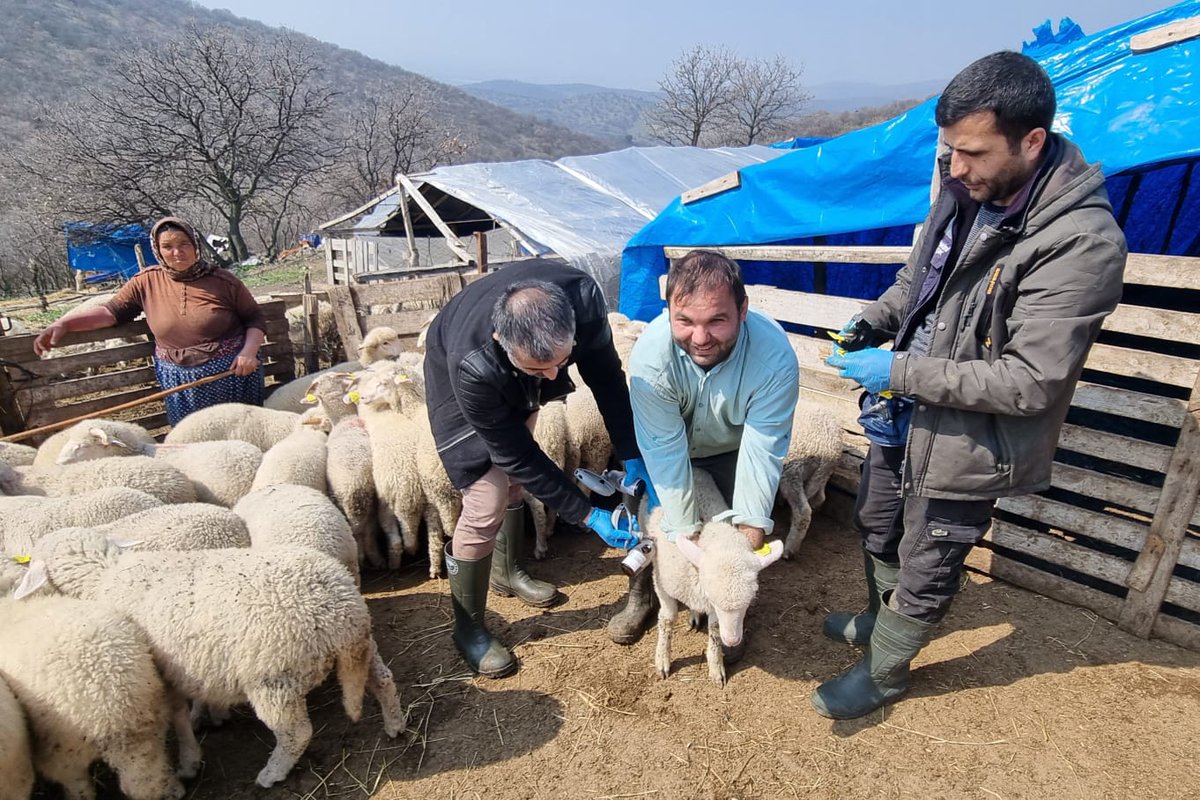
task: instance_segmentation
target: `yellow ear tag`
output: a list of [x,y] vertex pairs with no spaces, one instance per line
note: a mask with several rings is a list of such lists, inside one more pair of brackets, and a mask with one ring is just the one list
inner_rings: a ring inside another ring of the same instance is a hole
[[318,398],[312,393],[307,393],[304,397],[304,402],[309,403],[316,403]]
[[771,551],[769,544],[765,543],[762,547],[754,551],[755,555],[761,556],[765,556],[769,555]]
[[352,404],[358,404],[360,400],[360,395],[358,391],[352,389],[347,396]]
[[397,383],[402,383],[411,382],[411,378],[407,374],[403,373],[397,373],[396,380]]
[[27,564],[31,562],[31,557],[27,555],[17,555],[11,557],[11,560],[19,564]]
[[838,332],[831,331],[827,331],[827,335],[832,339],[840,343],[844,341],[845,337]]

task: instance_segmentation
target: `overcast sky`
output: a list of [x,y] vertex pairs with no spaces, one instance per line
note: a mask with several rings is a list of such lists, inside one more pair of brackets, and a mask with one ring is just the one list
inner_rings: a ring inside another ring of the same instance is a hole
[[221,9],[274,26],[284,26],[444,82],[459,83],[508,78],[537,83],[590,83],[618,88],[653,89],[675,56],[696,44],[723,45],[745,58],[783,55],[804,66],[804,83],[814,85],[846,80],[888,84],[947,79],[975,58],[999,49],[1018,49],[1034,27],[1051,18],[1057,31],[1060,18],[1069,16],[1089,34],[1170,5],[1166,0],[1004,0],[1000,2],[957,1],[835,0],[813,3],[784,0],[606,0],[585,3],[574,0],[472,0],[387,2],[380,0],[202,0],[200,5]]

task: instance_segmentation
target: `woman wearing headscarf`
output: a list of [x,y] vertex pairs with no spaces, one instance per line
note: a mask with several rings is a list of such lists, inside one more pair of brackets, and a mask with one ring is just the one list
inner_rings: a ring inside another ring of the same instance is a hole
[[197,230],[180,218],[166,217],[152,226],[151,243],[157,264],[134,275],[105,305],[66,315],[42,331],[34,341],[34,351],[41,357],[58,343],[64,333],[94,330],[130,322],[143,312],[155,340],[154,368],[161,387],[169,389],[232,369],[233,376],[169,395],[165,399],[168,422],[173,426],[194,410],[220,403],[233,402],[261,405],[263,397],[263,371],[257,353],[265,338],[265,318],[248,289],[235,275],[206,259]]

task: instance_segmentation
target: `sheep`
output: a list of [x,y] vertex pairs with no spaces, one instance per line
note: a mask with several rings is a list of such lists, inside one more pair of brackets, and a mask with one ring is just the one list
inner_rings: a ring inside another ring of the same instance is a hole
[[796,406],[788,452],[783,462],[779,492],[791,509],[791,521],[784,545],[783,558],[790,559],[797,553],[808,531],[814,510],[821,507],[825,499],[825,486],[842,452],[842,428],[831,412],[815,402],[802,401]]
[[205,503],[188,503],[153,507],[101,525],[94,525],[94,529],[112,538],[136,543],[139,551],[189,550],[251,547],[251,537],[246,523],[241,516],[229,509]]
[[257,489],[243,498],[231,510],[244,521],[249,534],[251,547],[261,549],[267,547],[307,547],[331,556],[344,565],[358,586],[359,582],[358,560],[356,544],[348,523],[344,516],[325,495],[307,486],[280,484]]
[[[0,597],[6,597],[21,582],[25,573],[25,568],[22,563],[26,557],[22,556],[20,562],[15,558],[0,554]],[[0,758],[1,764],[4,758]]]
[[580,388],[566,397],[566,416],[569,441],[566,466],[568,475],[572,475],[575,469],[580,467],[597,472],[605,471],[612,454],[612,445],[604,421],[592,392],[580,381],[576,381]]
[[323,494],[327,491],[326,470],[327,464],[326,433],[311,428],[301,427],[263,453],[261,462],[251,486],[251,492],[269,486],[281,484],[295,484],[309,487]]
[[[550,402],[541,408],[535,424],[534,437],[542,451],[560,468],[565,469],[567,465],[567,455],[569,447],[569,434],[565,402]],[[526,501],[529,505],[534,519],[536,538],[534,558],[539,560],[545,557],[548,551],[548,539],[553,533],[557,518],[557,513],[526,493]]]
[[65,497],[20,496],[0,499],[0,547],[3,553],[10,556],[28,555],[36,541],[59,528],[78,526],[98,526],[161,505],[161,501],[152,495],[135,489],[120,487],[109,487]]
[[693,611],[707,614],[709,638],[706,653],[710,681],[719,686],[724,686],[726,676],[721,644],[734,648],[741,643],[745,614],[758,591],[758,573],[782,556],[783,544],[778,540],[768,541],[766,554],[753,552],[748,540],[730,523],[711,520],[728,508],[711,476],[699,469],[694,471],[695,490],[700,517],[705,521],[697,541],[681,535],[672,543],[661,531],[661,507],[648,515],[648,502],[643,500],[640,519],[647,521],[646,531],[655,541],[653,560],[653,585],[660,604],[655,664],[661,678],[669,676],[671,662],[670,649],[673,620],[681,603]]
[[268,409],[286,410],[298,413],[304,411],[303,398],[310,393],[312,381],[324,375],[331,373],[347,373],[361,369],[381,360],[392,359],[401,353],[402,343],[396,331],[388,326],[381,326],[372,329],[365,334],[358,350],[358,360],[341,362],[326,369],[289,382],[272,393],[263,404]]
[[[141,800],[184,797],[185,790],[173,772],[165,741],[170,722],[187,727],[187,710],[180,698],[167,692],[155,664],[145,632],[118,611],[103,604],[56,596],[0,601],[0,621],[6,646],[0,649],[0,670],[26,713],[31,734],[36,772],[62,786],[68,798],[94,798],[89,768],[93,761],[103,758],[116,773],[124,796]],[[180,736],[180,775],[194,777],[200,764],[200,749],[189,729]]]
[[2,676],[0,676],[0,773],[3,777],[3,783],[0,787],[0,800],[24,800],[32,795],[34,780],[32,757],[24,713],[15,695]]
[[107,458],[42,468],[29,467],[15,468],[18,477],[15,482],[5,482],[5,491],[10,494],[32,494],[48,496],[66,496],[108,487],[124,487],[142,490],[166,503],[196,502],[196,487],[179,469],[146,456],[133,456],[123,458]]
[[164,443],[173,444],[234,439],[249,442],[264,452],[291,433],[298,426],[299,413],[271,409],[239,403],[224,403],[207,407],[188,415],[165,436]]
[[37,455],[37,449],[29,446],[6,442],[0,442],[0,462],[14,467],[32,465]]
[[364,420],[356,415],[338,422],[330,432],[327,443],[326,477],[329,489],[329,497],[346,518],[357,546],[360,563],[378,569],[387,566],[387,560],[380,549],[378,508],[379,500],[372,471],[372,445]]
[[115,435],[84,421],[69,429],[67,439],[58,457],[58,464],[76,463],[100,458],[136,455],[147,455],[178,469],[194,484],[196,501],[230,507],[249,491],[263,457],[262,451],[250,443],[238,440],[196,442],[179,445],[131,442],[119,433]]
[[54,434],[40,445],[32,465],[38,468],[51,466],[60,463],[58,459],[62,450],[72,439],[73,434],[81,425],[103,431],[111,437],[117,438],[129,445],[154,445],[156,440],[143,428],[135,424],[105,419],[92,419],[77,424],[77,425]]
[[166,684],[183,697],[221,708],[247,701],[276,737],[276,747],[255,781],[266,789],[284,779],[312,739],[312,727],[306,708],[306,695],[323,681],[335,663],[342,688],[344,710],[353,722],[361,717],[364,689],[369,689],[382,707],[384,732],[393,739],[408,724],[390,671],[383,662],[372,637],[369,612],[350,575],[332,558],[307,548],[231,549],[184,552],[125,553],[101,533],[79,527],[57,531],[36,546],[29,571],[40,578],[25,581],[19,591],[37,590],[43,583],[59,593],[82,599],[100,599],[121,610],[144,629]]

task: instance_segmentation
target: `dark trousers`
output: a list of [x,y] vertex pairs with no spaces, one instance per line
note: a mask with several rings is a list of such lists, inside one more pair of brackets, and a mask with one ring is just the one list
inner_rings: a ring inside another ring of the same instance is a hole
[[863,538],[865,550],[879,560],[900,564],[899,580],[890,605],[899,613],[933,624],[943,618],[959,588],[964,560],[971,548],[979,542],[990,526],[994,500],[962,501],[903,496],[901,492],[901,471],[904,449],[872,445],[864,462],[853,522]]

